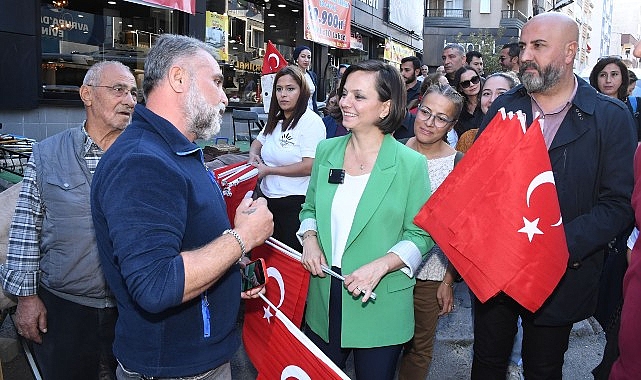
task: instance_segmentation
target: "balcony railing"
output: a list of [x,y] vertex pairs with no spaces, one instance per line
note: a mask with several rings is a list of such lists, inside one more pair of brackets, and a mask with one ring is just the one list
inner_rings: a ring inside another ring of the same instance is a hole
[[424,16],[427,17],[451,18],[463,18],[470,19],[470,10],[462,9],[447,9],[439,8],[429,9],[429,8],[425,10]]
[[527,16],[517,10],[501,10],[501,16],[500,25],[501,27],[522,29],[522,28],[527,21]]
[[502,10],[501,13],[501,18],[504,19],[517,19],[523,22],[527,22],[527,18],[524,14],[517,10]]

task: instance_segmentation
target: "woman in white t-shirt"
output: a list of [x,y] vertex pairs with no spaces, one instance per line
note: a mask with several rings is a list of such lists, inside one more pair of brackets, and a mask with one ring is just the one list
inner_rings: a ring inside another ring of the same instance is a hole
[[276,73],[267,124],[250,147],[249,161],[259,169],[260,189],[268,202],[268,206],[274,217],[274,238],[301,252],[302,248],[295,234],[299,226],[298,217],[307,190],[317,143],[325,139],[326,131],[321,118],[307,106],[310,93],[303,73],[297,66],[287,66]]

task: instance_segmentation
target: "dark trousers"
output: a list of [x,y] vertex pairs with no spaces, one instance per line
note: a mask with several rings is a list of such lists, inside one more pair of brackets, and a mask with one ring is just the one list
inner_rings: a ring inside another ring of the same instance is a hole
[[112,352],[117,311],[115,307],[100,309],[83,306],[60,298],[41,287],[38,293],[47,310],[47,333],[42,335],[42,344],[33,343],[34,354],[43,379],[50,380],[90,380],[97,379],[106,380],[115,378],[116,361]]
[[306,197],[302,195],[294,195],[281,198],[267,198],[268,206],[273,215],[274,227],[273,237],[294,249],[302,253],[302,247],[297,238],[296,233],[300,225],[299,214]]
[[524,308],[503,292],[484,303],[475,299],[474,324],[474,353],[471,379],[476,380],[505,380],[507,370],[517,328],[517,320],[521,315],[523,331],[522,352],[524,375],[528,380],[546,379],[547,380],[562,379],[562,371],[565,353],[568,347],[570,331],[573,325],[557,326],[538,326],[533,324],[533,314]]
[[[342,369],[346,367],[346,362],[350,353],[353,353],[355,369],[356,379],[378,379],[376,380],[394,379],[397,364],[402,348],[401,344],[397,345],[371,348],[353,348],[341,347],[341,320],[342,308],[341,299],[343,286],[342,281],[332,277],[331,282],[329,314],[329,344],[307,327],[306,334],[314,344],[320,348],[336,365]],[[375,331],[362,331],[361,334],[375,334]],[[340,274],[339,268],[334,267],[333,270]]]

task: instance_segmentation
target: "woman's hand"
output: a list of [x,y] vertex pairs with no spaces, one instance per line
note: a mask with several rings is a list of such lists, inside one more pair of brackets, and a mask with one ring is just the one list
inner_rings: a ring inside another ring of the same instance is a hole
[[303,243],[303,249],[301,261],[304,268],[309,271],[312,275],[320,277],[325,277],[325,274],[322,270],[322,266],[328,266],[324,255],[318,243],[317,236],[314,235],[304,238]]
[[362,302],[364,303],[368,301],[373,291],[380,281],[382,277],[388,273],[389,267],[385,262],[380,259],[374,261],[364,265],[345,277],[344,285],[351,294],[356,297],[363,295]]
[[454,310],[454,306],[453,287],[449,283],[441,282],[437,290],[437,299],[439,306],[441,309],[438,315],[441,316],[448,314]]

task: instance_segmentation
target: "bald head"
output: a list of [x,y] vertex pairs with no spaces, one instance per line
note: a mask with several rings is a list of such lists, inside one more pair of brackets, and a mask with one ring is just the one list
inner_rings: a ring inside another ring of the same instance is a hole
[[565,91],[569,87],[574,87],[574,80],[573,67],[578,45],[578,27],[575,21],[570,17],[560,13],[544,13],[536,16],[529,20],[523,28],[519,42],[520,52],[520,76],[523,84],[530,93],[549,94],[554,94]]
[[556,34],[559,39],[565,43],[576,42],[579,38],[579,31],[577,23],[569,16],[562,13],[554,12],[550,12],[546,13],[542,13],[532,18],[524,25],[523,30],[524,32],[528,27],[537,26],[549,30],[552,34]]

